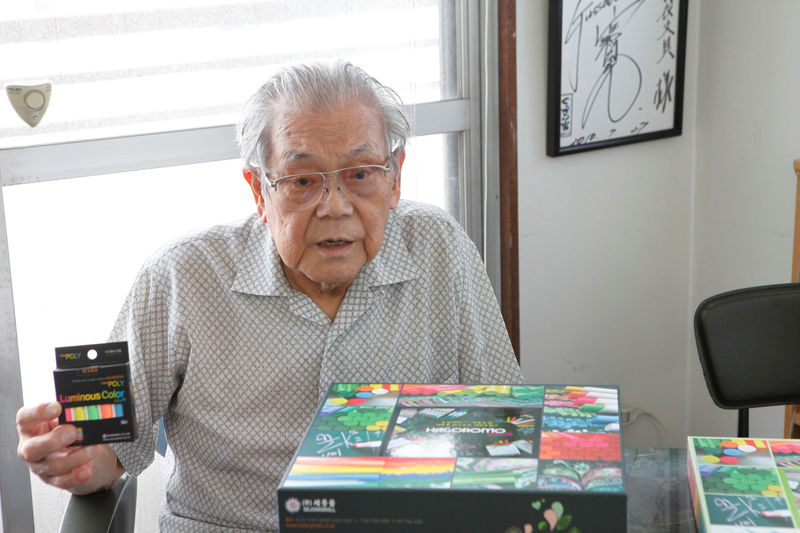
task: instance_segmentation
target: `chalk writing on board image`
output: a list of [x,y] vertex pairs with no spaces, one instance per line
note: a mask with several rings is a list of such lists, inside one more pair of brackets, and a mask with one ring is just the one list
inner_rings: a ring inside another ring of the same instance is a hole
[[300,452],[305,455],[321,457],[348,456],[373,456],[378,455],[384,435],[383,431],[349,430],[345,431],[311,431],[312,439],[307,439],[303,444]]
[[[560,16],[558,21],[551,20],[551,33],[560,28],[557,42],[551,34],[550,98],[548,106],[558,105],[559,109],[550,110],[551,116],[558,119],[548,126],[548,153],[555,156],[559,150],[594,143],[604,143],[657,132],[674,135],[680,134],[681,89],[679,65],[682,70],[681,10],[686,10],[683,0],[551,0],[551,17]],[[561,58],[558,65],[552,64],[554,56]]]
[[766,497],[706,494],[706,501],[709,512],[709,519],[712,524],[721,525],[783,527],[792,527],[791,513],[785,499],[777,497]]

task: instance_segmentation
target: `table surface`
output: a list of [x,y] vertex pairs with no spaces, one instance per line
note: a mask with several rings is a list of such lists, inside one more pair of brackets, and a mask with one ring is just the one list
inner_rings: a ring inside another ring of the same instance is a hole
[[697,531],[693,513],[687,475],[687,452],[685,448],[630,448],[625,450],[626,475],[628,500],[628,533],[689,532],[693,533]]

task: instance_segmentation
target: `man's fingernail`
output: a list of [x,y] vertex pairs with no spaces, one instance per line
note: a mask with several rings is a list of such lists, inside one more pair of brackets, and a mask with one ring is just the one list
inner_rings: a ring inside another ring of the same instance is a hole
[[75,430],[65,426],[65,428],[61,434],[61,438],[62,442],[66,445],[71,443],[75,440],[76,436],[74,433]]
[[57,416],[60,412],[60,405],[56,402],[54,402],[47,406],[46,410],[45,411],[45,415],[50,418],[53,418]]

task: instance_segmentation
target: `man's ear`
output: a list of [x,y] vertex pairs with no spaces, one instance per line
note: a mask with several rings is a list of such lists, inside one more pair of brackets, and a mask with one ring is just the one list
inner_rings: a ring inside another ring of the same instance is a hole
[[253,194],[259,216],[264,221],[266,221],[264,210],[265,200],[263,197],[261,187],[261,183],[257,175],[251,171],[243,168],[243,175],[245,179],[250,187]]
[[396,165],[395,177],[393,181],[390,199],[390,209],[396,208],[401,195],[401,173],[402,167],[405,157],[405,151],[398,147],[394,152],[394,157]]

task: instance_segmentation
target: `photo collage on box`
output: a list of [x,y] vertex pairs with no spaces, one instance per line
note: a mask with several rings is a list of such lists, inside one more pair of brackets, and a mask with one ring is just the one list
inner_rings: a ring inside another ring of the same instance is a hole
[[528,385],[454,385],[334,384],[300,447],[285,481],[284,486],[326,486],[593,491],[624,491],[623,483],[617,388]]
[[620,492],[624,490],[623,483],[622,447],[620,435],[620,419],[618,393],[616,389],[597,387],[547,387],[543,415],[538,486],[542,489],[578,491],[599,491]]
[[800,516],[797,511],[800,506],[800,441],[690,437],[691,445],[695,456],[700,482],[699,498],[705,507],[705,515],[712,526],[746,526],[768,530],[800,527]]

